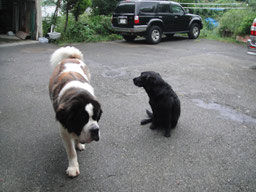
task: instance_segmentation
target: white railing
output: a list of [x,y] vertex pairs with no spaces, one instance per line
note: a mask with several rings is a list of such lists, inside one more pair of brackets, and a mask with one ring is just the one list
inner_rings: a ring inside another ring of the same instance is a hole
[[[222,10],[231,9],[246,9],[248,8],[248,4],[242,3],[184,3],[180,2],[181,5],[183,5],[183,8],[188,9],[207,9],[211,10],[216,9]],[[192,7],[191,6],[191,5],[196,5]]]

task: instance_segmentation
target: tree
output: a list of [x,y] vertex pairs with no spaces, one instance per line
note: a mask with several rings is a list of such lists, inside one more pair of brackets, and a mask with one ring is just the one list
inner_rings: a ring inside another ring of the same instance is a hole
[[74,5],[78,0],[63,0],[63,6],[62,8],[64,13],[65,11],[66,17],[66,19],[64,27],[64,33],[66,30],[68,22],[68,18],[69,12],[72,8]]
[[72,2],[74,3],[73,6],[72,13],[74,16],[75,17],[75,21],[78,21],[79,15],[83,14],[88,7],[92,5],[92,4],[91,0],[77,0],[77,2]]
[[57,16],[58,10],[59,9],[61,4],[61,0],[57,0],[56,5],[55,11],[52,17],[52,24],[56,25]]
[[75,17],[75,20],[78,21],[78,17],[91,5],[91,0],[63,0],[63,13],[64,11],[66,15],[66,19],[64,28],[64,32],[65,32],[67,27],[68,21],[68,16],[70,11],[72,12]]
[[107,15],[111,14],[114,10],[116,6],[119,1],[117,0],[93,0],[92,2],[92,6],[93,10],[96,14],[103,15]]

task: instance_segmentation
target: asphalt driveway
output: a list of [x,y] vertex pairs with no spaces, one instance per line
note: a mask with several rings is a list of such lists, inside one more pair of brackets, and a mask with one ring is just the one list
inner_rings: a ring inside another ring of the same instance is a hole
[[[122,41],[82,44],[75,44],[83,53],[92,75],[92,84],[95,89],[95,93],[103,107],[103,114],[100,123],[102,136],[100,142],[87,145],[86,150],[78,153],[81,175],[73,179],[66,177],[67,159],[58,130],[58,125],[54,118],[54,112],[48,94],[48,82],[51,71],[49,64],[49,58],[51,54],[58,46],[47,44],[22,45],[0,48],[0,191],[6,192],[29,191],[85,191],[124,192],[128,191],[137,192],[148,191],[152,192],[189,191],[226,191],[256,191],[256,57],[247,55],[245,45],[231,44],[206,40],[190,40],[186,38],[175,38],[171,40],[165,40],[157,45],[147,45],[143,39],[130,44]],[[140,126],[139,121],[145,117],[145,109],[149,109],[147,96],[144,90],[134,86],[131,80],[145,70],[153,70],[159,72],[167,82],[171,84],[181,100],[181,117],[177,127],[172,133],[170,138],[163,137],[163,132],[149,129],[149,125]]]

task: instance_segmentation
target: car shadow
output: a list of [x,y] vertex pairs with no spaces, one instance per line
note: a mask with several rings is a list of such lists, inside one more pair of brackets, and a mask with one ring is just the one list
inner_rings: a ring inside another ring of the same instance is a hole
[[172,37],[163,37],[160,43],[163,42],[167,42],[178,41],[189,40],[189,38],[185,36],[174,36]]
[[[169,42],[181,41],[185,40],[189,40],[189,38],[185,36],[180,36],[176,35],[178,36],[169,37],[163,36],[160,43]],[[148,44],[145,38],[141,37],[142,38],[137,38],[133,41],[132,42],[128,42],[124,40],[123,39],[122,43],[135,44]]]

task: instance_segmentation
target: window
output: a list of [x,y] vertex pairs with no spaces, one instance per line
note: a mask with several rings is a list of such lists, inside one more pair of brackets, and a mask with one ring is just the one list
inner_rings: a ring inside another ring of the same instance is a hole
[[163,13],[170,13],[170,5],[168,4],[159,4],[158,7],[158,12]]
[[176,14],[180,14],[180,15],[184,14],[184,12],[182,8],[178,5],[172,5],[171,8],[172,13]]
[[135,9],[135,4],[130,4],[124,3],[126,4],[121,4],[116,8],[115,13],[134,13]]
[[148,2],[143,2],[139,5],[141,5],[140,12],[145,13],[151,13],[155,12],[156,7],[156,3]]

